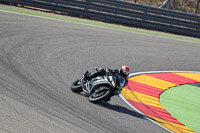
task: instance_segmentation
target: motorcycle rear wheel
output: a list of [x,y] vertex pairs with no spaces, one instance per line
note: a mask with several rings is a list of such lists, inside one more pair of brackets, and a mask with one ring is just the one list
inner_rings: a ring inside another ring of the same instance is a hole
[[97,92],[93,92],[89,97],[89,101],[93,103],[97,103],[109,98],[111,96],[112,92],[110,89],[105,89],[103,93],[101,93],[103,94],[99,96],[95,96],[95,93]]
[[79,79],[77,80],[72,83],[71,90],[76,93],[79,93],[83,91],[81,83]]

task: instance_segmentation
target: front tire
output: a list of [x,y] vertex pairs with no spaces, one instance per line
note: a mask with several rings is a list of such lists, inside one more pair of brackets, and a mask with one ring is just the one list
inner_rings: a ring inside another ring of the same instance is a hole
[[97,103],[109,98],[110,97],[112,93],[111,89],[108,88],[108,89],[103,90],[103,92],[101,92],[102,94],[98,96],[96,96],[97,91],[96,93],[96,91],[92,93],[89,97],[89,101],[93,103]]
[[81,83],[79,79],[77,80],[72,83],[71,90],[76,93],[79,93],[83,91]]

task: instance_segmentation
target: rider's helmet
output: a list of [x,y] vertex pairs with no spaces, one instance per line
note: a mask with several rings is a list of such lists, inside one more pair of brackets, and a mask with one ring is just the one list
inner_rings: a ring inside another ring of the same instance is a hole
[[121,75],[126,78],[128,78],[129,74],[129,67],[127,66],[122,66],[120,69],[120,75]]

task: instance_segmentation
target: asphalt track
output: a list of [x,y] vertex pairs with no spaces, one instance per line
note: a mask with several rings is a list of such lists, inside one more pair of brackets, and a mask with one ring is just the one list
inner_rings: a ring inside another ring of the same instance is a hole
[[70,89],[71,84],[75,79],[79,78],[86,69],[94,71],[94,67],[118,68],[123,64],[128,65],[132,72],[144,71],[165,70],[200,71],[200,64],[199,60],[200,54],[200,44],[190,42],[128,32],[112,30],[103,28],[72,23],[20,15],[4,12],[0,12],[0,133],[71,133],[75,132],[80,133],[104,133],[114,133],[165,133],[167,131],[141,116],[127,105],[118,97],[113,97],[109,103],[93,104],[89,103],[87,97],[77,94],[72,93]]

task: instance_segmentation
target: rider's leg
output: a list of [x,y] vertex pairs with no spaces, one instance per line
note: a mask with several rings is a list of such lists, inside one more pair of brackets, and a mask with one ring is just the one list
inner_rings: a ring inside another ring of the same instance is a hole
[[101,76],[102,75],[101,72],[96,72],[94,73],[88,74],[86,77],[87,80],[89,80],[98,76]]
[[90,74],[89,73],[87,70],[84,75],[84,80],[90,80],[91,78],[95,78],[95,77],[104,75],[104,72],[102,71],[95,72]]

